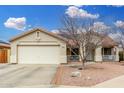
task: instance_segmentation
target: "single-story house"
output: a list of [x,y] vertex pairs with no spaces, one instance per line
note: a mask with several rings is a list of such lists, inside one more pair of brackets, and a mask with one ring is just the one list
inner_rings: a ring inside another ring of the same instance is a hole
[[0,63],[8,63],[10,60],[10,44],[4,41],[0,40]]
[[[11,46],[11,59],[10,63],[27,64],[55,64],[66,63],[69,61],[80,61],[79,55],[72,54],[74,53],[70,51],[69,52],[67,41],[67,39],[54,33],[50,32],[47,31],[43,29],[36,28],[29,31],[27,31],[23,33],[22,34],[15,37],[10,40]],[[96,49],[92,51],[91,52],[88,57],[88,60],[91,61],[119,61],[118,49],[118,45],[109,37],[108,37],[103,41],[101,46],[100,46]],[[74,50],[75,51],[79,52],[79,49],[75,47],[72,47]]]

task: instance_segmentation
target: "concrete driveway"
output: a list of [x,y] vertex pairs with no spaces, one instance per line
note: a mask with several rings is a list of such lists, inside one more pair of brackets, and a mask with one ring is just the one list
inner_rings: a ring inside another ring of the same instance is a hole
[[57,65],[28,65],[12,64],[0,64],[0,87],[10,87],[8,88],[17,87],[53,87],[50,84],[50,83],[54,76],[56,72]]

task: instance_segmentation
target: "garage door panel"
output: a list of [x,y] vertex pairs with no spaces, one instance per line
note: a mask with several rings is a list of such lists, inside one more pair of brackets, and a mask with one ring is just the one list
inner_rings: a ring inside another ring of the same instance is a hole
[[18,49],[18,63],[22,63],[25,64],[23,63],[28,64],[59,64],[59,54],[60,56],[59,51],[60,47],[58,46],[19,46]]

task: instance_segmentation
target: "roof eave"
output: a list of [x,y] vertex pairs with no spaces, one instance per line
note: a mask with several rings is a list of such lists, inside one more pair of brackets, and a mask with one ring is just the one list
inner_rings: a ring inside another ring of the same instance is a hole
[[28,31],[26,31],[26,32],[14,37],[15,38],[12,38],[8,41],[11,42],[12,42],[22,37],[35,31],[39,30],[50,35],[54,37],[62,40],[63,41],[67,42],[67,39],[57,35],[55,35],[52,33],[47,31],[47,30],[39,28],[36,28],[32,29]]

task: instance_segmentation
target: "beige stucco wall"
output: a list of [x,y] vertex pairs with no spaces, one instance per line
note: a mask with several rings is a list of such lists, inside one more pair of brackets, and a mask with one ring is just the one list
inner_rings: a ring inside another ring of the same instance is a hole
[[11,42],[11,54],[10,63],[17,63],[17,51],[18,53],[17,49],[18,51],[17,46],[20,45],[38,45],[36,44],[41,45],[45,45],[43,44],[48,45],[60,45],[60,63],[67,63],[66,52],[66,43],[65,42],[61,40],[51,36],[45,33],[41,32],[40,33],[40,39],[38,40],[36,36],[36,31],[34,32],[29,34],[23,37]]
[[97,63],[98,62],[102,61],[102,53],[101,48],[103,47],[100,46],[96,48],[95,51],[95,57],[94,59]]
[[7,62],[10,63],[10,49],[8,49],[7,52]]
[[116,46],[115,45],[116,52],[115,56],[116,54],[115,61],[119,61],[119,48],[120,47]]

